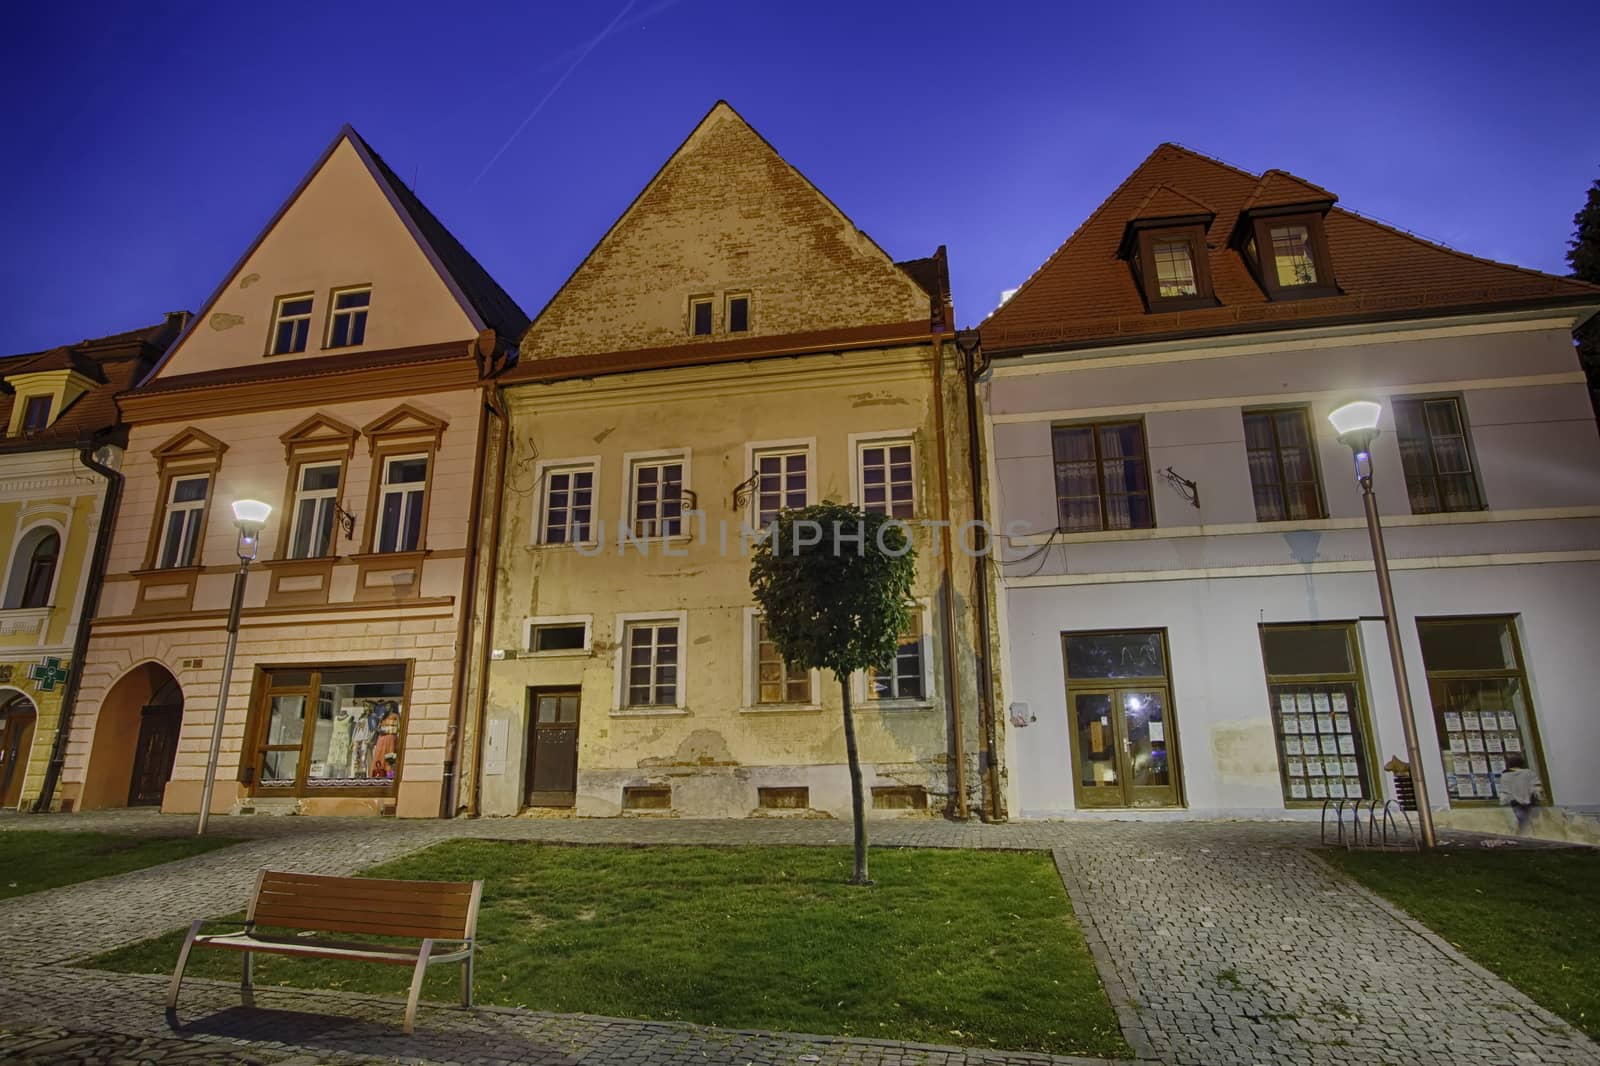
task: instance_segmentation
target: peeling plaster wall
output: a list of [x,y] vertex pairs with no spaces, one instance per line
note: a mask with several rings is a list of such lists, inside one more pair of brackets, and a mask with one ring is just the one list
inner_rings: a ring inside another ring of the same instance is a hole
[[[504,737],[504,771],[483,776],[482,809],[485,814],[513,814],[523,805],[529,688],[581,686],[577,812],[582,815],[616,815],[626,786],[670,784],[675,814],[742,817],[756,810],[758,786],[808,786],[812,809],[847,818],[849,798],[838,685],[829,675],[814,680],[815,706],[774,710],[751,707],[748,649],[749,557],[740,551],[741,515],[732,509],[733,488],[748,477],[747,443],[767,441],[814,440],[813,499],[852,500],[853,434],[909,432],[914,442],[918,514],[933,517],[938,495],[928,346],[837,356],[812,356],[706,369],[695,368],[506,390],[512,423],[492,644],[510,657],[490,663],[486,737]],[[915,706],[879,710],[854,693],[858,733],[868,785],[921,785],[937,807],[950,792],[942,637],[944,627],[936,595],[942,575],[929,532],[919,529],[916,594],[928,601],[934,700]],[[705,541],[672,546],[682,556],[664,557],[660,541],[618,556],[617,521],[625,512],[629,453],[675,448],[689,450],[688,487],[696,494],[708,531]],[[684,612],[681,660],[682,710],[644,713],[617,707],[618,614]],[[598,461],[594,516],[604,521],[607,545],[592,559],[570,545],[534,545],[540,464],[573,460]],[[591,648],[584,653],[528,654],[525,623],[532,616],[584,616],[591,620]],[[956,591],[961,645],[973,646],[967,560],[958,556]],[[972,708],[971,652],[963,652],[959,668],[964,701]],[[962,491],[951,504],[959,521],[971,516],[970,496]],[[969,752],[976,749],[975,711],[968,710]],[[959,485],[965,461],[954,451],[950,465]],[[726,523],[727,553],[721,551],[720,523]]]

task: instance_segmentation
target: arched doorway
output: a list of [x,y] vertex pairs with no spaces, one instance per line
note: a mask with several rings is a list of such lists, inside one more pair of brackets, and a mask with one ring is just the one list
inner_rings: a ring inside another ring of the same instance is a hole
[[102,702],[96,722],[91,756],[80,809],[160,805],[173,768],[182,721],[183,694],[174,676],[159,663],[147,662],[133,668],[113,685]]
[[26,776],[37,719],[37,708],[25,693],[14,691],[0,692],[0,806],[11,809],[19,803]]

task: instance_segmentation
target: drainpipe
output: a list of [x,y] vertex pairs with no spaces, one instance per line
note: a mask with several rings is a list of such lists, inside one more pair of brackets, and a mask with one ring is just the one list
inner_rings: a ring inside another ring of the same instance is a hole
[[124,480],[120,472],[96,460],[93,453],[97,445],[91,440],[80,445],[79,458],[85,467],[106,479],[107,485],[87,583],[81,605],[72,654],[72,668],[66,681],[55,735],[40,794],[33,807],[34,814],[48,811],[63,767],[75,703],[80,689],[84,663],[90,636],[90,620],[97,614],[113,531]]
[[[469,815],[475,817],[481,814],[483,751],[487,712],[487,693],[490,665],[494,642],[493,620],[496,616],[495,601],[499,568],[499,547],[503,517],[501,508],[496,505],[491,521],[488,553],[491,561],[487,577],[485,630],[483,652],[480,658],[475,729],[478,737],[478,764],[473,775]],[[485,422],[491,416],[499,418],[499,474],[496,485],[496,500],[504,494],[505,470],[509,462],[510,424],[509,412],[504,407],[501,387],[497,386],[485,394]]]
[[955,818],[962,821],[969,818],[966,784],[964,724],[960,704],[959,682],[955,644],[956,638],[955,586],[953,562],[956,532],[950,508],[950,490],[942,383],[943,343],[941,333],[935,328],[930,337],[933,353],[932,368],[941,517],[951,540],[942,554],[944,593],[943,601],[945,670],[948,679],[947,688],[951,717],[950,753],[954,762]]
[[462,729],[470,668],[469,655],[472,621],[474,616],[478,573],[481,561],[477,550],[482,513],[484,464],[488,438],[490,413],[486,402],[480,415],[472,484],[476,487],[470,508],[467,532],[468,553],[463,595],[460,602],[457,641],[457,663],[453,683],[455,695],[452,708],[450,732],[441,788],[441,818],[454,818],[458,805],[455,800],[459,777],[457,766],[462,745]]
[[970,486],[972,490],[973,514],[977,539],[974,558],[976,610],[982,651],[976,657],[980,732],[989,757],[982,769],[984,798],[982,817],[985,822],[1002,822],[1007,820],[998,771],[1000,759],[991,662],[989,564],[991,541],[985,519],[981,443],[977,410],[977,379],[989,370],[990,361],[981,349],[981,340],[976,330],[960,330],[956,336],[956,345],[963,358],[961,367],[966,390]]

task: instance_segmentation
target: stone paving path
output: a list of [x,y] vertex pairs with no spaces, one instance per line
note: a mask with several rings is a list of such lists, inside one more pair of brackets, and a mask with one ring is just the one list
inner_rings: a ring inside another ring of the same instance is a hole
[[[1141,1056],[1175,1064],[1291,1063],[1554,1064],[1600,1063],[1597,1047],[1412,921],[1325,867],[1311,851],[1317,828],[1304,823],[1015,823],[998,827],[910,818],[874,826],[874,845],[1052,849],[1130,1043]],[[881,1066],[1084,1062],[1050,1057],[506,1010],[423,1008],[416,1039],[399,1036],[397,1000],[339,993],[264,989],[254,1010],[240,1007],[234,985],[186,979],[180,1029],[169,1028],[162,1009],[165,978],[81,970],[71,960],[241,907],[261,865],[345,874],[443,840],[461,836],[585,843],[846,844],[849,825],[826,820],[526,819],[426,822],[255,817],[216,820],[213,832],[246,838],[247,843],[163,866],[0,902],[0,1058],[23,1058],[53,1047],[49,1061],[256,1062],[294,1066],[310,1062],[416,1061],[538,1064],[836,1063]],[[137,811],[40,818],[0,815],[0,829],[97,829],[166,835],[192,831],[192,820]]]

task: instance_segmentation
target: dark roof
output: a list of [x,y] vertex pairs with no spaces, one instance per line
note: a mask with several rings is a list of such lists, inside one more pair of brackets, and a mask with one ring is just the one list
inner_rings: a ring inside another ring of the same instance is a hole
[[953,317],[946,246],[940,245],[932,256],[897,262],[896,266],[904,272],[928,294],[930,299],[930,322],[935,326],[948,326]]
[[[1280,170],[1254,175],[1175,144],[1160,145],[1005,303],[981,324],[984,346],[990,353],[1347,322],[1457,313],[1486,309],[1600,303],[1600,287],[1468,255],[1337,207],[1329,208],[1324,226],[1339,293],[1322,297],[1274,301],[1262,290],[1240,252],[1227,240],[1243,210],[1305,203],[1308,210],[1320,210],[1337,198],[1325,189]],[[1207,242],[1212,288],[1220,306],[1177,311],[1147,312],[1129,264],[1117,256],[1127,224],[1159,201],[1166,206],[1191,201],[1216,211]]]
[[353,142],[369,156],[376,170],[402,211],[409,216],[414,228],[485,324],[496,331],[514,350],[530,322],[529,317],[514,300],[353,128],[345,127]]
[[[43,430],[25,437],[0,437],[0,452],[34,450],[50,446],[67,447],[91,440],[125,441],[125,428],[120,422],[115,395],[132,387],[175,340],[190,317],[188,312],[175,312],[158,324],[37,352],[0,358],[0,377],[60,369],[76,370],[98,383],[76,399]],[[14,390],[0,392],[0,433],[9,423],[16,398]]]

